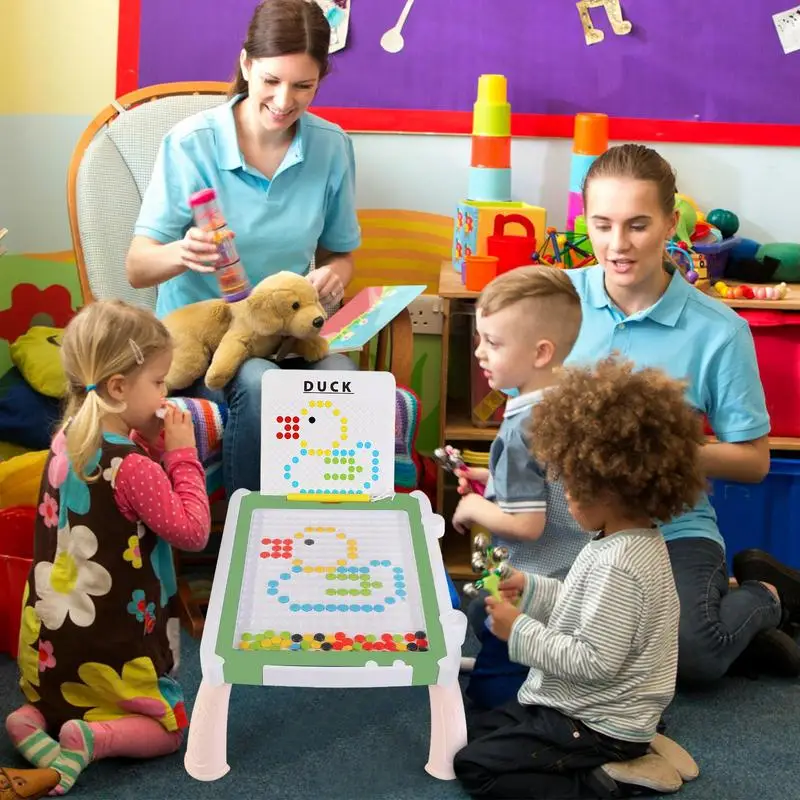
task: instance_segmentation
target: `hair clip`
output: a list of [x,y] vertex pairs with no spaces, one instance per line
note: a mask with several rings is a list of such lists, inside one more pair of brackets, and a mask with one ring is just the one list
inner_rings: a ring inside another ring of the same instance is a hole
[[129,344],[134,355],[135,360],[138,366],[144,364],[144,357],[140,347],[138,345],[132,338],[129,338]]

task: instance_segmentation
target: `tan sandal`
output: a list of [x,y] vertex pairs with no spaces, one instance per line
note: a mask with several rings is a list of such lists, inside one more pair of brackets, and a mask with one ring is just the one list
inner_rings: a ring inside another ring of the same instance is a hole
[[20,770],[8,768],[0,768],[0,800],[36,800],[44,796],[60,782],[60,774],[55,769],[26,769]]
[[659,793],[675,793],[682,787],[683,782],[679,773],[667,760],[657,754],[647,754],[643,756],[629,761],[611,762],[602,765],[601,769],[616,782],[649,789]]
[[684,782],[692,781],[699,776],[699,767],[690,754],[675,741],[661,734],[657,734],[650,745],[650,751],[662,757],[676,769]]

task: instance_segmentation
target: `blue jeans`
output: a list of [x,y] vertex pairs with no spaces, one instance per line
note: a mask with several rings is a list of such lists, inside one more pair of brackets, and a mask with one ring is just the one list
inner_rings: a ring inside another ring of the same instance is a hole
[[227,404],[229,414],[223,437],[223,475],[226,492],[229,497],[237,489],[259,490],[260,486],[262,393],[262,376],[269,369],[306,369],[336,371],[354,371],[359,368],[346,354],[332,354],[317,362],[309,363],[299,358],[287,359],[279,365],[266,359],[252,358],[243,364],[234,378],[223,390],[209,390],[201,379],[181,394]]
[[758,582],[745,582],[738,588],[730,589],[726,559],[722,547],[712,540],[704,538],[687,538],[671,541],[667,544],[680,604],[678,679],[689,683],[709,683],[720,679],[758,633],[778,626],[781,618],[780,605],[771,592]]

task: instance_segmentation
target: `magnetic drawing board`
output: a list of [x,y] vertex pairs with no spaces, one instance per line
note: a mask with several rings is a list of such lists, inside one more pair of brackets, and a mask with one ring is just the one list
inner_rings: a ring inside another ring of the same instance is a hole
[[284,498],[240,491],[231,500],[206,620],[201,651],[204,677],[214,683],[281,685],[355,686],[432,685],[439,680],[439,661],[447,655],[457,659],[464,633],[442,624],[442,616],[452,612],[438,540],[443,528],[441,518],[431,512],[428,499],[418,492],[369,503],[343,502],[335,504],[288,501]]
[[396,385],[393,374],[386,372],[340,372],[305,370],[271,370],[264,373],[262,388],[263,397],[261,487],[262,493],[287,496],[292,494],[338,496],[362,495],[381,496],[394,491],[394,417]]

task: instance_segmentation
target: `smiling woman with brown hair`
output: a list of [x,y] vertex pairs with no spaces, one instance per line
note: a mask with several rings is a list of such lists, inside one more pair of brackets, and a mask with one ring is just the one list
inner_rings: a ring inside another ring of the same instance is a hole
[[[308,0],[264,0],[253,14],[237,63],[229,102],[179,122],[164,138],[142,205],[127,261],[127,275],[134,288],[158,286],[157,313],[160,317],[187,304],[219,296],[213,264],[219,259],[211,235],[194,226],[188,200],[195,191],[214,187],[251,285],[283,269],[308,276],[326,307],[336,307],[353,273],[352,251],[359,247],[361,236],[355,208],[355,171],[352,141],[340,128],[307,111],[329,69],[330,27],[319,5]],[[211,393],[200,384],[185,392],[227,403],[230,412],[223,444],[223,465],[227,493],[239,488],[259,488],[261,384],[262,373],[278,365],[265,359],[250,359],[223,392]],[[312,365],[298,359],[284,360],[282,367],[347,370],[356,368],[346,355],[334,354]]]

